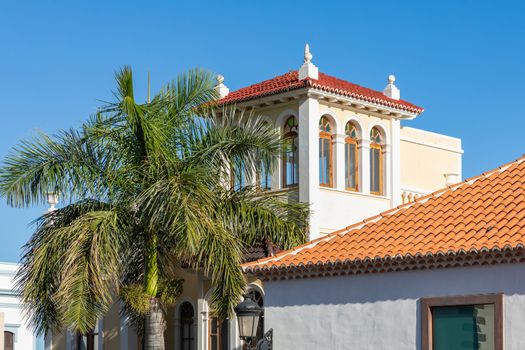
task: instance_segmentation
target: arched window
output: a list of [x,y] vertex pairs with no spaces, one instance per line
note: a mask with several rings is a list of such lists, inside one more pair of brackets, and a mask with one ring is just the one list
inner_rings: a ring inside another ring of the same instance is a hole
[[284,138],[288,141],[285,150],[283,157],[283,181],[284,187],[289,187],[294,186],[298,184],[298,124],[297,120],[294,116],[290,116],[286,121],[284,127]]
[[358,135],[356,126],[352,122],[348,122],[345,127],[345,187],[347,190],[356,191],[358,190]]
[[332,187],[332,170],[333,160],[332,139],[333,135],[332,127],[328,118],[324,116],[322,116],[319,122],[319,182],[321,186]]
[[[261,292],[254,288],[253,288],[249,290],[245,296],[246,298],[250,298],[253,301],[261,308],[263,308],[263,312],[260,317],[256,334],[256,338],[255,343],[263,337],[264,333],[264,301],[263,296]],[[243,349],[249,349],[247,344],[245,342]]]
[[370,193],[378,195],[382,195],[383,177],[383,137],[379,129],[374,127],[370,133]]
[[183,302],[180,307],[179,315],[180,321],[180,333],[180,350],[193,350],[195,342],[194,325],[194,309],[191,303],[187,302]]

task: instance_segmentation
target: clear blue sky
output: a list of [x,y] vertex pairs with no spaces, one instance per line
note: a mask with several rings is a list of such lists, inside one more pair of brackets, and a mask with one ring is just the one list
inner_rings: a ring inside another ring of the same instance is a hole
[[[20,139],[34,135],[37,130],[52,132],[77,125],[96,109],[100,101],[112,98],[113,72],[126,63],[133,67],[139,94],[145,96],[147,70],[151,70],[153,91],[187,68],[198,66],[223,74],[231,90],[298,68],[302,62],[304,42],[309,42],[314,59],[321,71],[379,90],[383,88],[388,74],[395,73],[403,98],[425,107],[426,111],[416,120],[404,124],[462,138],[464,151],[464,177],[472,176],[519,157],[525,152],[524,132],[525,126],[525,27],[523,19],[525,6],[518,1],[354,1],[217,1],[213,2],[181,1],[33,1],[3,0],[0,4],[0,114],[3,126],[0,130],[0,158]],[[23,244],[31,235],[30,222],[46,208],[11,209],[2,202],[0,206],[1,231],[0,261],[17,261]]]

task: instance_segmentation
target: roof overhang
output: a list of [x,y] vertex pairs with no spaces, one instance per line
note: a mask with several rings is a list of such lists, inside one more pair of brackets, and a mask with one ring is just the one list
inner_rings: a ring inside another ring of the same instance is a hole
[[257,277],[267,281],[328,277],[354,275],[421,270],[447,268],[470,267],[489,265],[519,263],[525,262],[525,247],[520,244],[515,247],[507,246],[499,248],[451,252],[439,252],[435,254],[422,254],[402,256],[369,258],[361,260],[354,260],[312,263],[296,265],[260,267],[253,263],[243,267],[244,272],[248,275]]
[[235,104],[238,109],[257,109],[259,110],[274,107],[279,105],[296,101],[306,97],[315,98],[321,102],[338,108],[352,110],[357,113],[365,113],[369,115],[385,119],[408,120],[412,120],[423,112],[411,112],[393,107],[389,107],[381,104],[367,101],[337,93],[329,92],[313,87],[304,87],[296,89],[255,98],[249,100],[238,102]]

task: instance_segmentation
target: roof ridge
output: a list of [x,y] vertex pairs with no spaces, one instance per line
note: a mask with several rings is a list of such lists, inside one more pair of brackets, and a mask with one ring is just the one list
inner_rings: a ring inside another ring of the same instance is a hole
[[322,242],[328,242],[334,238],[341,237],[374,222],[390,216],[397,212],[407,209],[417,204],[421,204],[433,198],[436,198],[448,192],[452,192],[464,186],[470,186],[479,180],[488,178],[495,174],[499,174],[506,171],[514,165],[518,165],[525,161],[525,155],[519,158],[491,170],[457,183],[448,186],[435,191],[427,195],[418,198],[411,202],[403,204],[382,212],[371,217],[366,218],[361,221],[355,223],[303,244],[292,249],[280,252],[274,256],[247,263],[242,265],[244,268],[272,262],[277,262],[287,256],[295,255],[305,249],[312,248]]

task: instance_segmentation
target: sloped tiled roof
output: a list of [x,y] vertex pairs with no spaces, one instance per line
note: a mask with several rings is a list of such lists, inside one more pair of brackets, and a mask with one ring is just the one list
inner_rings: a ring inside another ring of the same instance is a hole
[[221,104],[228,104],[241,102],[306,87],[318,88],[317,89],[350,97],[367,102],[373,103],[414,113],[422,113],[424,109],[406,101],[391,99],[380,92],[354,84],[344,80],[321,73],[319,73],[319,80],[308,78],[301,80],[298,79],[298,71],[292,71],[276,77],[232,92],[222,99],[218,101]]
[[[523,250],[525,242],[525,158],[521,158],[497,169],[422,197],[411,203],[403,205],[291,250],[282,252],[273,257],[246,264],[242,267],[249,273],[275,272],[293,269],[302,269],[305,274],[310,270],[335,266],[366,265],[378,272],[385,270],[381,265],[386,261],[400,265],[408,257],[417,265],[417,258],[432,257],[434,264],[439,256],[438,267],[449,256],[467,255],[473,264],[481,264],[477,257],[482,252],[499,252],[504,259],[503,251]],[[403,268],[390,266],[387,271],[397,271]]]

